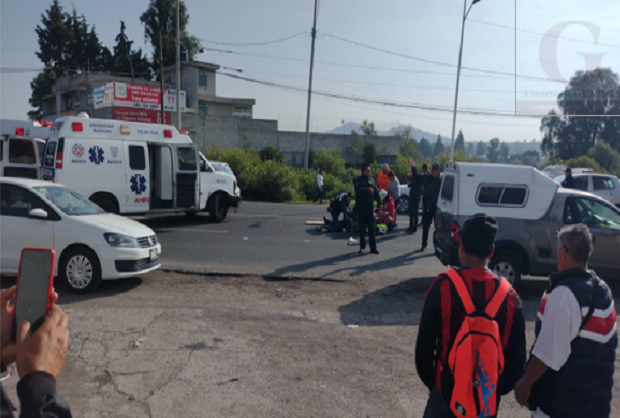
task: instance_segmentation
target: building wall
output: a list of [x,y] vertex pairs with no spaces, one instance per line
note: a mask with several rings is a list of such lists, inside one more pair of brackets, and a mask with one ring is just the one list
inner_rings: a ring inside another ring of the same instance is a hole
[[[243,119],[227,117],[191,115],[185,114],[183,118],[183,129],[188,130],[192,140],[202,148],[206,148],[216,143],[225,148],[239,148],[244,146],[244,137],[251,142],[254,147],[259,150],[269,146],[279,149],[288,164],[303,165],[305,149],[306,133],[300,132],[278,131],[277,121],[273,120],[249,119]],[[310,150],[317,150],[322,149],[329,150],[336,149],[341,153],[347,162],[346,150],[350,143],[351,135],[311,133]],[[399,150],[401,138],[392,136],[366,136],[364,140],[375,143],[378,151],[385,145],[390,154],[396,155]]]

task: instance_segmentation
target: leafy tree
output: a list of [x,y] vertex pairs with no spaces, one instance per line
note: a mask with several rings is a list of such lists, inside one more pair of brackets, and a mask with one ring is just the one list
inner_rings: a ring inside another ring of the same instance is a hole
[[325,172],[335,176],[343,181],[346,176],[345,162],[338,150],[328,150],[320,149],[315,152],[312,162],[311,168],[317,170],[322,168]]
[[461,129],[459,132],[456,138],[454,148],[455,152],[461,152],[459,151],[465,152],[465,141],[464,136]]
[[476,150],[473,143],[470,142],[467,144],[466,153],[469,157],[470,156],[474,155]]
[[349,161],[354,165],[358,166],[363,162],[365,142],[360,134],[353,130],[351,132],[351,140],[349,145],[346,149],[346,153]]
[[42,25],[37,25],[35,31],[38,37],[39,51],[35,53],[45,66],[50,67],[57,73],[61,74],[67,68],[65,60],[65,51],[69,38],[69,29],[66,25],[67,15],[63,10],[58,0],[53,0],[52,5],[41,16],[41,21]]
[[28,111],[28,118],[32,120],[38,120],[42,119],[42,102],[44,96],[51,93],[53,85],[55,81],[55,71],[51,70],[45,70],[37,75],[30,84],[32,91],[31,97],[29,100],[29,104],[35,109]]
[[434,146],[433,151],[433,156],[436,156],[440,154],[444,151],[444,147],[442,143],[442,139],[440,135],[438,135],[437,140]]
[[510,149],[507,143],[503,142],[500,146],[499,151],[500,161],[506,164],[509,160],[510,153]]
[[482,157],[487,155],[487,146],[485,142],[481,141],[477,144],[476,154],[477,156]]
[[[175,65],[176,61],[176,0],[150,0],[147,10],[141,15],[140,20],[144,26],[145,30],[145,41],[149,41],[153,48],[153,65],[155,72],[159,73],[159,66],[157,63],[160,54],[159,41],[159,34],[161,29],[163,56],[163,66]],[[189,35],[186,28],[189,20],[189,15],[184,1],[178,0],[180,12],[179,23],[181,32],[180,37],[181,44],[189,50],[188,59],[191,61],[193,57],[200,47],[200,40],[194,36]]]
[[280,163],[283,161],[283,155],[277,148],[269,146],[263,149],[260,153],[260,157],[262,161],[272,160],[273,161]]
[[614,117],[580,117],[576,115],[611,116],[620,116],[620,77],[609,68],[598,68],[590,71],[577,71],[563,92],[558,95],[557,104],[560,111],[559,115],[554,109],[542,119],[540,129],[543,135],[541,147],[544,154],[548,156],[557,156],[563,159],[568,159],[584,155],[600,140],[607,142],[616,150],[620,152],[620,118]]
[[386,146],[388,145],[383,145],[380,150],[379,153],[379,155],[390,155],[390,152],[388,147]]
[[377,153],[376,146],[374,143],[366,143],[364,147],[363,152],[364,163],[368,164],[372,164],[376,163],[376,157]]
[[498,138],[493,138],[489,143],[487,147],[487,160],[492,163],[496,163],[499,159],[499,155],[500,141]]
[[595,172],[600,173],[607,173],[608,171],[602,167],[595,161],[589,157],[584,155],[579,157],[567,160],[565,163],[568,167],[574,168],[587,167],[594,169]]
[[407,158],[414,158],[414,160],[418,160],[422,158],[421,153],[417,150],[418,146],[418,142],[414,139],[413,134],[413,128],[410,126],[401,126],[393,133],[402,139],[399,151],[399,153]]
[[620,153],[612,149],[610,145],[599,140],[593,148],[589,150],[588,157],[592,159],[597,163],[603,168],[609,172],[620,176]]
[[111,61],[111,72],[123,74],[127,76],[133,74],[136,78],[151,79],[151,66],[149,61],[143,54],[141,49],[135,50],[132,49],[133,41],[129,40],[125,32],[126,28],[124,21],[121,21],[120,32],[115,38],[116,44],[113,49],[114,54]]
[[363,122],[360,128],[360,129],[364,135],[368,136],[373,135],[377,136],[377,131],[376,131],[374,122],[370,122],[370,124],[367,120],[363,120]]
[[421,153],[424,158],[431,157],[433,156],[433,149],[428,139],[424,138],[421,139],[419,146],[419,150]]

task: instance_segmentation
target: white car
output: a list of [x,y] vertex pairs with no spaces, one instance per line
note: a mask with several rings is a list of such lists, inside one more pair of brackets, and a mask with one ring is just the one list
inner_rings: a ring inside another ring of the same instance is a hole
[[[399,189],[400,197],[396,203],[396,209],[398,213],[408,213],[409,209],[409,196],[410,188],[406,185],[401,185]],[[419,204],[419,210],[422,210],[422,199],[420,199]]]
[[56,253],[55,275],[71,290],[77,293],[85,293],[95,290],[103,279],[118,279],[144,274],[160,267],[161,247],[153,230],[133,220],[107,213],[90,201],[64,186],[45,181],[2,177],[0,181],[0,239],[2,244],[0,273],[17,274],[22,248],[53,248]]
[[[577,189],[594,194],[606,200],[620,208],[620,181],[616,176],[603,174],[575,174],[573,169],[573,176]],[[552,178],[560,184],[565,180],[565,175],[563,175]]]

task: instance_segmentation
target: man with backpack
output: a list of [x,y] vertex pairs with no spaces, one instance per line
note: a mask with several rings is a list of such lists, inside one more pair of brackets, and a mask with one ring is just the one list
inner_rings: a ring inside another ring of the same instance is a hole
[[431,392],[423,418],[438,417],[456,417],[463,418],[496,417],[500,398],[512,390],[522,374],[526,358],[525,339],[525,324],[521,299],[506,279],[497,276],[486,267],[493,254],[497,225],[495,218],[478,213],[467,220],[460,231],[459,256],[461,267],[448,270],[434,279],[427,292],[420,322],[415,352],[416,368],[421,379]]
[[577,224],[564,227],[559,231],[556,249],[556,259],[559,272],[550,275],[550,288],[545,293],[539,307],[535,328],[536,339],[530,355],[530,359],[525,376],[515,386],[515,397],[518,403],[529,408],[533,418],[565,418],[610,417],[616,353],[618,342],[615,307],[612,293],[608,285],[586,266],[593,250],[593,239],[586,225]]

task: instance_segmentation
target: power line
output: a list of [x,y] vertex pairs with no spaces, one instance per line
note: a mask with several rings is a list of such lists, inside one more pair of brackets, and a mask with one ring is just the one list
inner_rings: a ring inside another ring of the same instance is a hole
[[242,47],[247,46],[259,46],[273,44],[286,41],[306,34],[310,31],[305,30],[303,31],[286,37],[275,39],[275,40],[259,42],[243,43],[223,42],[211,41],[203,39],[198,39],[202,42],[218,45],[229,46],[238,46]]
[[591,44],[599,46],[604,46],[616,48],[620,48],[620,45],[615,45],[609,44],[599,43],[592,41],[586,41],[578,39],[564,37],[557,35],[547,33],[543,33],[529,30],[525,29],[521,29],[513,27],[490,22],[483,21],[474,19],[467,19],[470,21],[491,26],[493,26],[511,30],[516,31],[532,34],[543,36],[552,37],[565,40],[582,43]]

